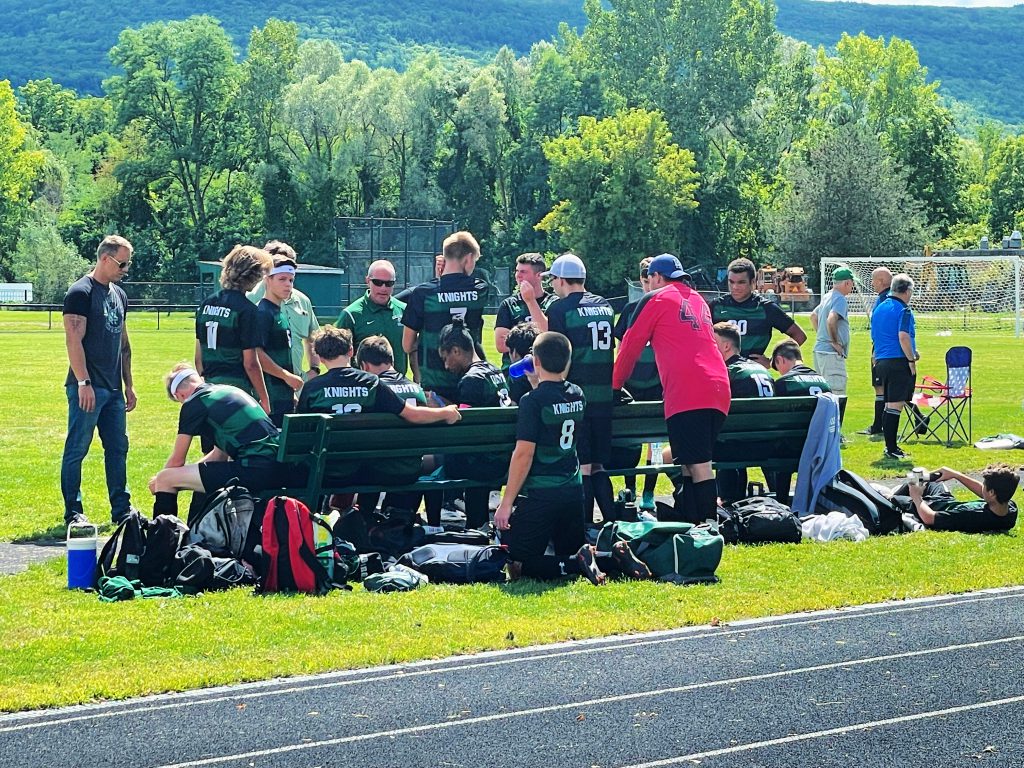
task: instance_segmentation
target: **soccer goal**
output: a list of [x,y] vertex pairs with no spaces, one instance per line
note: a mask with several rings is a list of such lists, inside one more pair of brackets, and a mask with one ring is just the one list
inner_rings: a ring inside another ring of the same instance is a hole
[[894,274],[905,273],[914,279],[915,288],[910,302],[918,327],[941,330],[979,330],[1011,333],[1019,337],[1022,331],[1022,297],[1024,293],[1024,278],[1020,251],[945,251],[929,257],[879,258],[858,257],[842,258],[827,258],[820,260],[822,295],[832,288],[832,274],[837,267],[846,266],[854,272],[855,290],[848,298],[852,324],[860,316],[863,328],[868,326],[868,316],[877,297],[871,286],[871,276],[874,269],[885,266]]

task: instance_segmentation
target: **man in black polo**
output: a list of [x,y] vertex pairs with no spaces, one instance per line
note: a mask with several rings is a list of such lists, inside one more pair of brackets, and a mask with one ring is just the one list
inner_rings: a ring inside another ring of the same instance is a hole
[[777,330],[791,337],[797,344],[802,345],[806,340],[806,335],[793,319],[776,305],[753,291],[756,270],[753,262],[744,257],[730,262],[728,269],[728,279],[729,295],[713,300],[710,304],[713,323],[730,322],[736,326],[741,340],[739,354],[768,368],[769,362],[764,353],[771,340],[773,330]]

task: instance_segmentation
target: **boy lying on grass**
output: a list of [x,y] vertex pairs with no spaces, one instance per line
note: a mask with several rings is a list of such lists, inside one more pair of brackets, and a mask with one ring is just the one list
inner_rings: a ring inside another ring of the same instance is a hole
[[[958,531],[967,533],[1009,531],[1015,526],[1017,518],[1017,505],[1011,500],[1019,484],[1019,477],[1016,471],[1004,464],[994,464],[982,470],[982,482],[944,466],[930,476],[935,480],[926,484],[905,484],[894,490],[894,497],[909,497],[917,516],[926,527],[938,530]],[[977,496],[979,500],[958,502],[941,483],[947,480],[957,480]]]

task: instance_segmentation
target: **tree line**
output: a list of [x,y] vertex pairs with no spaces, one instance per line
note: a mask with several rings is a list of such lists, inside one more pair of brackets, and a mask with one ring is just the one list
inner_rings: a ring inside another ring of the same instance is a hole
[[104,235],[115,230],[136,244],[133,280],[193,281],[196,258],[220,258],[233,244],[280,237],[295,245],[304,261],[333,265],[336,259],[335,215],[452,218],[478,236],[489,264],[509,264],[518,252],[575,250],[587,260],[599,289],[620,289],[642,255],[674,250],[687,262],[713,267],[743,255],[762,263],[816,265],[820,257],[888,254],[934,246],[974,246],[983,233],[995,240],[1024,223],[1024,138],[991,121],[965,137],[907,41],[843,35],[832,53],[782,37],[775,27],[775,5],[761,0],[586,0],[587,27],[579,34],[563,25],[556,41],[538,43],[522,58],[503,48],[486,64],[423,52],[402,71],[345,59],[334,42],[300,38],[297,25],[272,19],[253,31],[240,58],[220,23],[207,15],[125,29],[109,56],[120,73],[104,82],[104,96],[82,96],[47,79],[0,89],[0,278],[32,281],[41,300],[57,298]]

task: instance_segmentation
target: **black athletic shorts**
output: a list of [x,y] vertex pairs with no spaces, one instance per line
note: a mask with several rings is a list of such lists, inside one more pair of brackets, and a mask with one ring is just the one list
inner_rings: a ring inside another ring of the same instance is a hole
[[877,361],[876,366],[879,374],[880,384],[883,388],[885,403],[910,401],[913,395],[916,377],[911,371],[909,361],[905,358],[890,358]]
[[577,432],[577,451],[578,459],[581,465],[594,464],[608,466],[611,460],[612,446],[612,411],[610,406],[592,410],[588,405]]
[[307,472],[304,467],[274,462],[261,462],[247,465],[237,461],[218,461],[216,462],[199,462],[198,469],[205,493],[211,493],[225,486],[234,478],[238,478],[239,484],[245,487],[251,492],[280,489],[305,484]]
[[508,546],[509,554],[512,559],[521,562],[542,557],[550,544],[554,547],[555,557],[562,558],[574,554],[585,542],[582,486],[572,486],[559,491],[536,492],[530,497],[518,497],[511,517],[509,530],[501,532],[501,542]]
[[878,388],[883,386],[880,373],[877,362],[871,365],[871,376],[872,386]]
[[667,419],[667,426],[673,461],[677,465],[701,464],[712,460],[713,450],[718,435],[724,423],[726,415],[717,409],[697,409],[674,414]]

